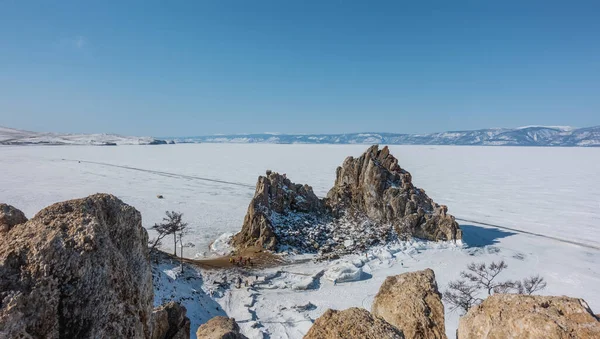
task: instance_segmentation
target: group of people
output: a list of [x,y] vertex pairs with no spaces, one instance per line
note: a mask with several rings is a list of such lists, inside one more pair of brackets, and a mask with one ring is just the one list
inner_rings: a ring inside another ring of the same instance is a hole
[[229,263],[233,264],[237,266],[253,266],[253,262],[252,262],[250,257],[245,258],[241,256],[240,255],[239,260],[236,260],[236,258],[232,257],[229,258]]

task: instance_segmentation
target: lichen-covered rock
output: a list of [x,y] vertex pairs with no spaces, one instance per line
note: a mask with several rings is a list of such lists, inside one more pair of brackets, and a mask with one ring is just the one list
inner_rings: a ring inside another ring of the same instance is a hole
[[255,194],[249,206],[242,229],[233,239],[232,246],[239,248],[257,246],[272,250],[294,249],[303,252],[320,252],[324,257],[356,252],[362,252],[370,247],[396,239],[414,237],[436,241],[461,239],[462,233],[453,216],[447,214],[447,207],[436,204],[423,191],[413,185],[410,173],[402,169],[386,147],[380,151],[376,145],[371,147],[359,158],[348,157],[338,169],[335,184],[324,199],[317,198],[310,186],[294,184],[284,175],[268,171],[266,175],[259,177]]
[[16,208],[10,205],[4,203],[0,203],[0,233],[8,232],[10,229],[16,225],[24,223],[28,220],[27,219],[23,212]]
[[435,274],[430,268],[422,271],[410,272],[388,277],[379,289],[372,306],[373,315],[380,317],[403,331],[407,338],[446,338],[444,316],[444,309],[435,279]]
[[155,308],[152,314],[152,339],[190,339],[190,320],[186,316],[186,308],[175,302],[172,301],[168,303]]
[[247,337],[240,333],[239,325],[235,321],[235,319],[222,316],[218,316],[211,319],[206,323],[200,326],[196,332],[197,338],[210,339],[248,339]]
[[400,339],[405,338],[401,330],[396,328],[380,318],[375,317],[366,310],[358,308],[351,308],[341,311],[329,309],[316,320],[308,332],[303,339],[353,339],[357,338],[366,339]]
[[396,158],[390,154],[387,146],[380,150],[377,145],[373,145],[359,158],[348,157],[336,172],[336,180],[334,186],[327,194],[328,204],[336,215],[344,215],[349,213],[358,217],[365,216],[375,222],[393,225],[399,236],[412,236],[433,241],[461,239],[462,235],[461,231],[453,216],[447,214],[447,207],[436,204],[426,195],[424,190],[416,188],[412,183],[412,177],[410,173],[400,167]]
[[600,321],[593,313],[583,299],[572,298],[568,297],[519,295],[509,294],[496,294],[489,297],[482,303],[472,308],[460,319],[457,334],[458,339],[483,338],[523,338],[532,339],[537,338],[554,339],[579,338],[583,339],[600,338]]
[[141,223],[140,212],[111,195],[98,194],[85,198],[58,203],[44,209],[29,221],[15,225],[8,233],[0,233],[0,338],[151,338],[151,322],[153,291],[147,245],[148,236]]

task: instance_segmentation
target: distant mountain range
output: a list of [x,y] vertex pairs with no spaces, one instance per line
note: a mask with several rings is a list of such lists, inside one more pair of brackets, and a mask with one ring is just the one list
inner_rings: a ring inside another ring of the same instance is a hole
[[577,128],[558,126],[527,126],[518,128],[499,128],[465,131],[454,131],[426,134],[372,133],[326,134],[277,134],[273,133],[253,134],[219,135],[178,138],[171,138],[178,143],[264,143],[287,144],[368,144],[431,145],[472,145],[495,146],[600,146],[600,126],[584,128]]
[[219,135],[187,137],[175,137],[163,138],[122,136],[111,134],[65,134],[32,132],[0,127],[0,145],[115,145],[154,145],[172,143],[262,143],[285,144],[356,144],[421,145],[471,145],[494,146],[561,146],[600,147],[600,126],[584,128],[576,128],[560,126],[528,126],[517,128],[497,128],[467,131],[454,131],[426,134],[372,133],[326,134],[278,134],[274,133]]
[[166,141],[149,137],[139,137],[123,136],[112,134],[62,134],[24,131],[0,126],[0,145],[90,145],[105,146],[128,145],[149,145],[166,144]]

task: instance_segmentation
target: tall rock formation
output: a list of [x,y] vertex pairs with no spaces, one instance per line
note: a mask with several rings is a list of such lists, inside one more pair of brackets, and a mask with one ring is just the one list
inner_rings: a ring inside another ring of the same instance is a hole
[[410,173],[402,169],[386,147],[380,150],[376,145],[371,147],[359,158],[348,157],[337,170],[335,184],[324,199],[317,198],[310,186],[294,184],[284,175],[268,171],[266,176],[259,177],[254,197],[249,206],[242,229],[233,239],[233,245],[238,248],[257,246],[272,250],[291,248],[302,251],[340,254],[361,251],[371,246],[389,241],[398,237],[404,238],[415,237],[436,241],[461,239],[462,233],[453,216],[447,214],[447,207],[436,204],[421,190],[413,185]]
[[446,339],[444,315],[444,307],[441,300],[441,295],[438,290],[434,272],[430,268],[422,271],[410,272],[386,278],[374,300],[372,307],[372,313],[376,316],[380,317],[403,331],[407,338],[424,339]]
[[352,339],[356,338],[367,339],[403,339],[405,337],[401,330],[396,328],[382,319],[375,317],[366,310],[359,308],[351,308],[341,311],[329,309],[315,321],[313,325],[303,339]]
[[380,150],[374,145],[358,158],[347,157],[342,166],[337,168],[335,186],[327,193],[328,204],[336,216],[349,214],[359,218],[363,216],[375,222],[393,226],[399,236],[412,236],[433,241],[461,239],[462,234],[453,216],[447,214],[447,207],[436,204],[426,195],[424,190],[416,188],[412,183],[412,177],[410,173],[400,167],[396,158],[390,154],[387,146]]
[[504,294],[496,294],[489,297],[482,303],[472,308],[460,319],[457,334],[458,339],[512,338],[579,339],[600,338],[600,321],[593,313],[583,299],[565,297]]
[[[153,290],[147,244],[148,239],[147,232],[142,226],[140,212],[113,196],[105,194],[97,194],[86,198],[57,203],[40,211],[33,219],[22,223],[22,218],[6,232],[0,232],[0,338],[152,338],[152,326],[168,328],[170,324],[162,325],[152,319],[153,303]],[[189,332],[179,338],[189,338]]]
[[243,230],[234,236],[234,243],[242,247],[256,246],[275,251],[278,243],[286,244],[294,241],[302,231],[309,230],[304,226],[308,223],[312,224],[317,223],[325,216],[325,208],[323,203],[314,193],[311,187],[307,185],[294,184],[284,175],[269,171],[268,170],[265,176],[260,176],[256,187],[255,195],[251,202],[244,220]]

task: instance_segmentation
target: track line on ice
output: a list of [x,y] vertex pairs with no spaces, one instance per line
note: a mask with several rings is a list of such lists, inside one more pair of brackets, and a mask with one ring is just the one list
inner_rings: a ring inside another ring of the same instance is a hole
[[206,181],[237,186],[250,188],[254,189],[255,185],[251,185],[237,182],[233,182],[202,177],[179,174],[161,171],[151,170],[146,169],[127,166],[91,161],[80,160],[66,159],[61,160],[76,162],[100,165],[138,171],[159,175],[185,179],[189,179]]
[[570,240],[562,239],[555,237],[533,232],[512,228],[507,227],[483,222],[465,219],[460,218],[456,218],[456,220],[489,226],[521,233],[536,236],[545,238],[565,243],[571,244],[596,250],[600,250],[600,247],[579,242]]

